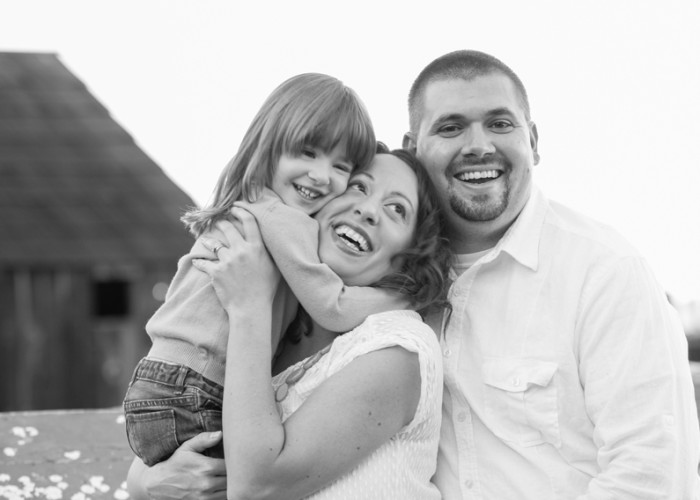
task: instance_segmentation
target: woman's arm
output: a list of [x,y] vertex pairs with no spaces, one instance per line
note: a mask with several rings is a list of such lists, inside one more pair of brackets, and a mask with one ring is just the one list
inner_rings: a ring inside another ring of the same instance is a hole
[[274,266],[266,253],[254,220],[249,214],[239,214],[245,233],[245,241],[232,225],[221,223],[229,249],[218,251],[220,263],[208,262],[197,266],[210,275],[218,295],[229,315],[230,332],[228,341],[223,420],[225,453],[228,476],[228,498],[303,498],[347,473],[412,420],[420,394],[420,371],[417,355],[396,346],[360,356],[324,382],[294,415],[282,424],[273,396],[270,371],[270,310],[273,293],[269,287],[269,277]]
[[140,459],[135,458],[128,472],[127,483],[130,497],[136,500],[188,500],[226,500],[226,472],[224,460],[206,457],[202,452],[220,441],[222,433],[202,433],[182,444],[168,460],[148,468]]

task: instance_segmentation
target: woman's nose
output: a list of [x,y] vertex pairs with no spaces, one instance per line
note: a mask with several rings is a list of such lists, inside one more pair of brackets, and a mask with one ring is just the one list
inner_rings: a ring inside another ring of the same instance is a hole
[[376,208],[373,203],[366,202],[359,204],[355,207],[355,213],[359,215],[361,220],[371,225],[376,225],[378,221],[378,213]]

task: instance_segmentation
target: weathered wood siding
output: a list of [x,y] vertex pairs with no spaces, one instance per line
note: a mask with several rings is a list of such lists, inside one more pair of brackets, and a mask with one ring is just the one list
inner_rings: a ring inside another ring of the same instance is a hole
[[129,313],[121,317],[99,317],[94,314],[94,276],[89,269],[4,269],[0,265],[0,411],[16,411],[63,408],[104,408],[120,404],[136,362],[149,350],[150,342],[143,327],[160,303],[153,297],[152,288],[157,283],[167,283],[171,277],[171,270],[142,270],[127,277],[129,285]]

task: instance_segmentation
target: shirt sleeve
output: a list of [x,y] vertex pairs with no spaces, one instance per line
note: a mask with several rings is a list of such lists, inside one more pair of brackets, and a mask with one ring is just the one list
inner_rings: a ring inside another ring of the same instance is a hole
[[687,343],[679,320],[644,260],[639,257],[625,257],[598,270],[590,277],[582,295],[577,328],[581,382],[584,389],[587,411],[594,425],[594,441],[598,448],[598,464],[600,471],[590,482],[587,493],[579,499],[626,499],[683,498],[694,487],[687,482],[697,476],[699,441],[698,423],[687,355]]
[[359,357],[386,348],[398,346],[418,356],[421,379],[421,393],[414,417],[410,423],[399,432],[410,433],[427,421],[435,418],[437,426],[440,420],[443,380],[443,372],[442,357],[437,337],[430,327],[417,318],[409,318],[403,310],[392,313],[375,315],[368,318],[359,335],[352,335],[358,332],[352,332],[346,349],[341,349],[340,356],[332,350],[330,354],[331,361],[329,370],[331,374],[336,373]]
[[326,265],[320,262],[318,255],[318,225],[316,220],[299,210],[286,205],[270,189],[265,189],[261,197],[254,203],[238,201],[235,205],[246,209],[254,215],[259,225],[264,242],[285,280],[301,304],[313,319],[323,327],[335,332],[346,332],[361,324],[367,316],[377,313],[409,308],[409,300],[405,295],[390,290],[371,287],[348,286]]

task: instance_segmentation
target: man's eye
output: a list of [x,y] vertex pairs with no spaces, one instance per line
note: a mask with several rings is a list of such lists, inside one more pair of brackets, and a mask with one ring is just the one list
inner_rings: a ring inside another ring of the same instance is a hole
[[509,131],[513,128],[513,124],[509,121],[505,120],[496,120],[491,124],[491,128],[495,130],[497,132],[502,132]]
[[444,137],[453,137],[461,133],[462,128],[458,125],[454,124],[442,125],[438,130],[438,134]]

